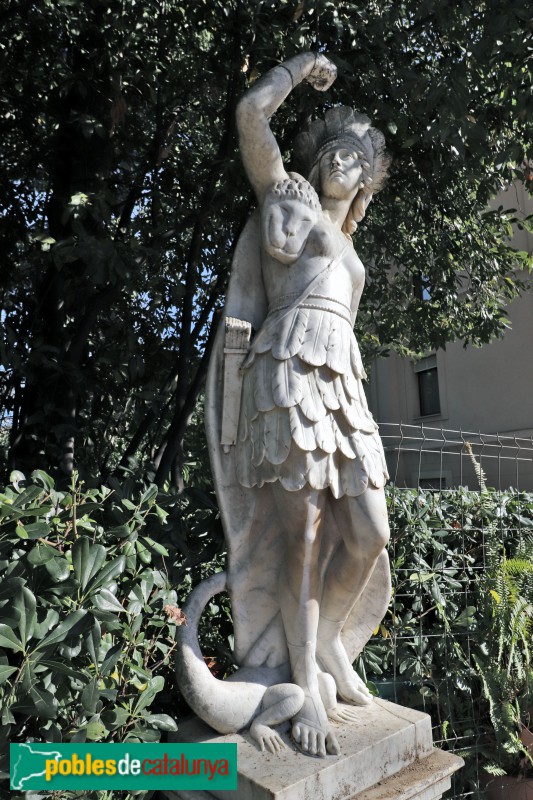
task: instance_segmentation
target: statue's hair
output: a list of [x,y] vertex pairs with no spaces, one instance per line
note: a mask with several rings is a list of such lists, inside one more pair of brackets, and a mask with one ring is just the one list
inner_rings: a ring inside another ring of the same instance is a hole
[[271,187],[268,194],[275,197],[298,200],[315,210],[321,210],[319,198],[315,190],[309,181],[296,172],[288,172],[289,177],[279,181]]
[[385,150],[384,134],[371,126],[371,120],[366,115],[354,112],[350,107],[338,106],[327,110],[324,119],[312,121],[305,130],[296,137],[294,148],[294,159],[295,167],[308,178],[315,190],[320,191],[320,161],[323,155],[332,149],[341,146],[356,152],[360,160],[363,172],[361,185],[353,200],[342,230],[351,235],[365,215],[366,208],[373,194],[381,190],[387,177],[391,159]]

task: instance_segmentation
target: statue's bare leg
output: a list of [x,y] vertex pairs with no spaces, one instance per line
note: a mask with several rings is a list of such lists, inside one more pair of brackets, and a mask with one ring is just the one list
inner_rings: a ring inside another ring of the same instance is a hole
[[285,747],[285,743],[272,727],[293,718],[300,710],[303,705],[305,699],[303,690],[294,684],[277,684],[266,689],[262,702],[261,711],[250,725],[250,734],[256,741],[262,750],[268,750],[273,753],[278,753]]
[[292,736],[302,751],[314,755],[339,754],[338,743],[329,725],[327,716],[320,694],[317,675],[316,642],[319,615],[320,581],[319,559],[321,531],[324,515],[326,492],[307,489],[289,493],[278,484],[273,484],[273,490],[280,521],[284,528],[286,547],[286,554],[280,579],[280,604],[291,664],[292,680],[304,691],[304,700],[301,710],[293,717]]
[[340,638],[342,628],[354,604],[360,596],[389,537],[389,530],[385,497],[383,490],[370,488],[358,497],[344,496],[337,500],[330,498],[331,508],[343,542],[336,552],[325,575],[324,591],[320,607],[320,618],[318,630],[317,655],[320,664],[326,672],[332,675],[336,683],[339,695],[348,702],[358,705],[363,705],[371,702],[371,695],[353,669]]

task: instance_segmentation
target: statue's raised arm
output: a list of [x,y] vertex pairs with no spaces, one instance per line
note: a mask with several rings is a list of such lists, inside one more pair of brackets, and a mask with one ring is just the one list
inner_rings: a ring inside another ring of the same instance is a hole
[[260,203],[271,185],[287,178],[278,145],[269,125],[269,120],[295,86],[305,80],[319,91],[326,91],[336,79],[336,66],[322,54],[308,52],[299,55],[273,68],[250,88],[241,99],[237,108],[237,121],[242,159],[248,176]]

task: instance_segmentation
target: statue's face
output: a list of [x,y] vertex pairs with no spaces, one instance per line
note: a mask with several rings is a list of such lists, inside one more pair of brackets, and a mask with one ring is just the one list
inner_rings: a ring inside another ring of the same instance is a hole
[[345,199],[354,197],[361,181],[362,175],[362,167],[357,153],[352,148],[339,146],[325,152],[320,161],[320,186],[322,195],[336,199]]
[[263,212],[263,242],[266,250],[275,258],[283,263],[291,263],[297,259],[303,251],[310,232],[317,221],[317,212],[301,200],[285,198],[277,196],[267,197]]

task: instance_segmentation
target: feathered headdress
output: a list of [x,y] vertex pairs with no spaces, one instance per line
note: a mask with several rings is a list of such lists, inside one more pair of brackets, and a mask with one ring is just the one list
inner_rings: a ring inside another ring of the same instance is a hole
[[294,145],[294,168],[300,173],[306,176],[316,190],[320,192],[319,179],[319,163],[323,154],[337,146],[342,145],[354,148],[360,157],[363,170],[362,182],[343,227],[347,233],[353,233],[365,214],[366,208],[373,194],[381,190],[387,177],[391,159],[385,151],[385,141],[382,133],[371,126],[371,120],[366,115],[354,112],[350,107],[339,106],[327,110],[323,120],[314,120],[296,138]]

